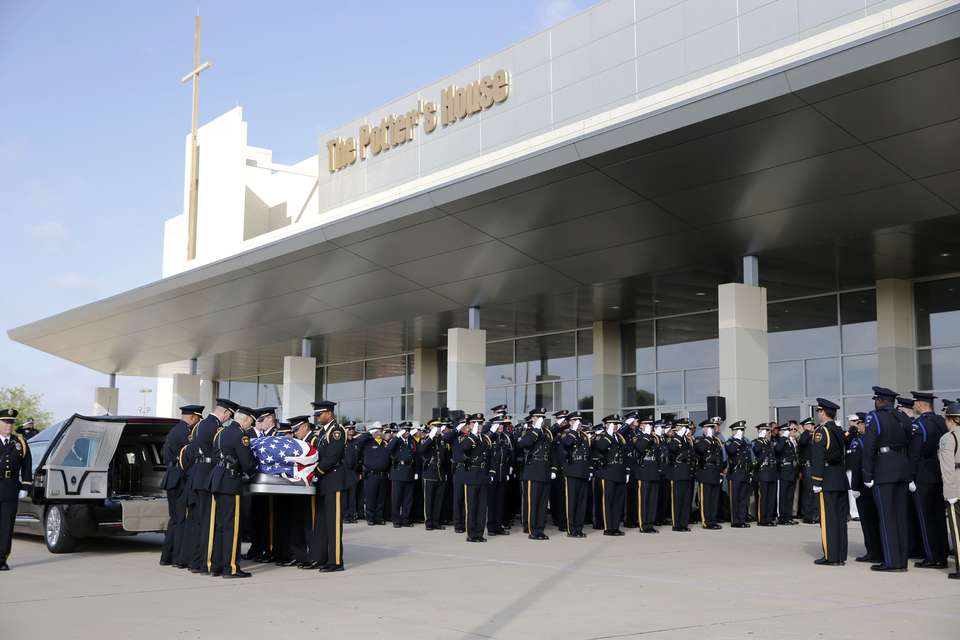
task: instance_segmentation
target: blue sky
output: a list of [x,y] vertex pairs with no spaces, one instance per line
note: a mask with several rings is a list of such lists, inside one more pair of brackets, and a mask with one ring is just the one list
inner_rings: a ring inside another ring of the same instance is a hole
[[[141,3],[2,0],[0,4],[0,123],[0,227],[6,249],[0,267],[0,289],[6,299],[0,311],[0,387],[22,384],[44,396],[44,405],[59,417],[92,409],[93,387],[105,385],[108,377],[9,341],[7,329],[159,279],[163,220],[180,213],[183,199],[183,140],[190,124],[190,88],[178,82],[192,64],[193,17],[198,6],[203,20],[203,59],[215,63],[201,81],[201,123],[239,104],[244,107],[251,145],[273,149],[276,162],[296,162],[317,153],[319,134],[542,29],[593,3],[587,0],[488,0],[476,3],[456,2],[210,1]],[[143,400],[137,389],[153,387],[151,380],[120,378],[120,411],[135,413]]]

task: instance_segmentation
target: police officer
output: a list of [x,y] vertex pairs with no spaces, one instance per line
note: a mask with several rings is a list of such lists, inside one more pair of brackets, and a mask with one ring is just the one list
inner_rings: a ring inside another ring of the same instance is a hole
[[882,544],[880,538],[879,524],[876,504],[870,491],[863,484],[862,466],[863,448],[863,419],[865,414],[852,415],[855,419],[849,421],[846,437],[846,447],[845,463],[851,490],[856,505],[865,546],[866,554],[854,558],[858,562],[882,563],[883,559]]
[[717,435],[723,420],[717,416],[701,423],[702,434],[694,440],[694,450],[697,456],[696,478],[699,484],[700,493],[699,497],[701,526],[705,529],[714,530],[722,529],[717,521],[722,479],[723,463],[723,444]]
[[178,568],[187,568],[182,556],[186,529],[187,496],[183,486],[186,480],[180,465],[179,453],[188,444],[190,431],[202,419],[203,405],[185,405],[180,408],[181,417],[177,424],[167,433],[162,450],[165,471],[161,486],[165,490],[168,504],[168,521],[161,550],[160,566],[174,565]]
[[583,531],[587,510],[587,500],[590,489],[589,479],[591,474],[590,464],[591,434],[582,427],[583,420],[580,412],[574,412],[567,415],[568,429],[560,436],[560,441],[564,483],[564,495],[567,531],[567,537],[580,538],[586,537]]
[[[357,494],[361,493],[359,470],[359,453],[356,446],[356,440],[358,433],[358,426],[355,421],[351,420],[343,425],[346,432],[346,441],[344,458],[347,474],[352,475],[356,482],[349,483],[344,495],[344,523],[357,523],[360,501]],[[412,512],[415,517],[418,512],[417,492],[414,491],[414,504],[412,508]]]
[[778,524],[783,525],[797,525],[793,517],[796,498],[796,487],[799,470],[799,456],[795,439],[800,424],[792,420],[781,426],[780,435],[773,444],[776,457],[779,477]]
[[[251,543],[243,559],[272,563],[274,550],[273,530],[275,525],[275,513],[274,496],[253,495],[251,496],[241,496],[241,505],[244,511]],[[277,432],[276,406],[258,408],[254,410],[255,423],[243,432],[252,443],[259,438],[275,436]]]
[[463,456],[462,463],[464,470],[464,517],[468,542],[486,542],[483,532],[486,521],[487,489],[490,483],[488,468],[488,459],[491,447],[490,440],[480,432],[484,420],[482,412],[467,416],[460,433],[459,446]]
[[385,525],[385,516],[386,484],[391,464],[390,454],[387,443],[384,439],[381,422],[372,422],[368,427],[367,432],[358,436],[355,443],[362,467],[365,508],[365,514],[368,526]]
[[343,465],[346,441],[346,431],[337,422],[334,415],[335,402],[322,400],[312,403],[315,424],[318,428],[319,441],[317,471],[319,475],[317,519],[311,543],[311,558],[319,565],[319,572],[335,572],[344,570],[342,534],[343,522],[343,491],[356,481]]
[[216,463],[210,472],[209,489],[212,496],[212,508],[214,515],[214,529],[209,533],[208,550],[209,571],[211,575],[226,578],[247,578],[253,575],[239,568],[238,555],[240,548],[240,500],[243,483],[253,476],[257,468],[257,462],[250,449],[250,439],[244,431],[252,426],[254,419],[252,408],[238,407],[235,420],[228,422],[214,435],[213,452]]
[[[318,568],[310,559],[310,552],[308,548],[308,539],[312,537],[316,518],[316,496],[277,495],[275,502],[282,516],[276,520],[278,525],[275,531],[274,561],[277,566],[296,566],[302,569]],[[309,415],[297,415],[289,418],[289,436],[316,448],[318,438],[311,428]],[[278,435],[287,430],[278,429]]]
[[799,503],[798,516],[807,524],[812,524],[818,522],[819,512],[816,506],[817,499],[812,490],[813,486],[810,470],[810,448],[812,444],[812,436],[816,426],[812,418],[806,418],[799,423],[801,431],[797,439],[797,452],[799,467]]
[[943,498],[946,502],[947,518],[954,549],[957,553],[956,557],[955,571],[948,574],[948,578],[955,579],[960,579],[960,438],[958,432],[960,428],[960,402],[948,405],[945,409],[945,421],[948,431],[940,439],[938,451],[938,458],[940,466],[943,490]]
[[215,462],[213,447],[213,440],[216,434],[226,423],[232,419],[239,405],[228,399],[220,398],[216,400],[214,409],[193,428],[190,438],[190,444],[186,451],[190,459],[188,475],[190,488],[189,497],[194,502],[188,505],[188,538],[185,542],[192,551],[189,564],[190,573],[209,573],[211,566],[209,543],[213,518],[211,517],[212,497],[210,491],[210,474]]
[[752,446],[756,470],[755,474],[758,484],[757,509],[757,526],[776,526],[777,522],[778,481],[779,475],[774,444],[779,435],[779,427],[774,423],[769,425],[763,424],[757,426],[758,437],[753,441]]
[[39,430],[35,428],[35,423],[33,418],[27,418],[16,430],[16,432],[23,436],[25,440],[28,440],[37,434]]
[[23,436],[12,432],[18,413],[17,409],[0,409],[0,571],[9,571],[7,560],[11,552],[13,532],[19,500],[27,496],[26,486],[32,486],[32,463],[30,451]]
[[504,507],[506,492],[513,470],[513,463],[515,455],[513,443],[509,435],[506,431],[511,425],[511,418],[503,413],[493,418],[486,434],[491,444],[489,459],[490,484],[487,490],[488,499],[487,508],[487,532],[489,536],[502,535],[509,535],[510,531],[505,525],[504,516]]
[[907,449],[912,428],[908,418],[893,408],[896,392],[882,387],[873,387],[875,410],[868,413],[865,427],[862,466],[864,486],[872,491],[878,510],[884,561],[870,567],[876,571],[906,572],[909,548],[908,529],[908,496],[909,464]]
[[724,444],[727,454],[727,474],[730,508],[731,528],[750,528],[747,522],[749,506],[752,468],[752,452],[751,447],[744,438],[746,422],[741,420],[731,425],[732,436]]
[[913,482],[907,487],[912,493],[912,501],[915,508],[915,517],[919,526],[925,559],[914,564],[918,568],[946,568],[948,547],[946,520],[941,516],[943,488],[938,453],[940,439],[947,431],[945,420],[933,411],[933,403],[935,398],[933,394],[913,391],[914,411],[913,429],[908,449],[912,470]]
[[391,440],[387,447],[391,460],[390,478],[391,482],[392,521],[395,528],[412,526],[412,513],[414,486],[418,475],[416,469],[417,455],[417,444],[410,432],[412,424],[406,421],[399,424],[400,430],[398,435]]
[[671,518],[673,531],[686,532],[690,531],[689,526],[690,510],[692,499],[691,484],[694,473],[694,458],[693,439],[690,433],[689,422],[685,420],[678,420],[674,432],[667,440],[667,449],[669,457],[667,477],[670,481],[671,493]]
[[423,441],[419,450],[423,481],[423,491],[424,515],[425,529],[429,531],[446,529],[442,522],[442,513],[446,490],[450,472],[449,465],[451,450],[451,446],[448,441],[444,439],[444,432],[449,432],[449,421],[445,419],[435,419],[428,423],[429,429],[427,436]]
[[624,535],[620,528],[625,502],[626,468],[624,456],[627,447],[625,438],[619,431],[623,423],[619,414],[610,414],[603,419],[604,430],[592,440],[592,448],[597,452],[600,462],[597,474],[601,483],[602,511],[604,536],[620,536]]
[[639,432],[640,422],[640,414],[636,411],[632,411],[624,415],[624,423],[620,430],[626,442],[624,453],[624,459],[626,470],[625,501],[623,522],[624,528],[639,528],[639,515],[638,511],[640,502],[638,491],[638,470],[639,458],[634,444]]
[[814,432],[811,453],[811,473],[814,484],[813,492],[819,497],[822,558],[815,560],[815,564],[837,566],[845,564],[847,553],[847,521],[849,514],[849,505],[847,496],[848,486],[844,462],[845,446],[843,430],[833,421],[840,406],[827,399],[817,398],[816,412],[818,425]]
[[631,476],[637,483],[637,501],[638,525],[641,533],[659,533],[654,525],[656,524],[661,480],[661,463],[660,452],[662,427],[656,427],[651,420],[647,419],[641,422],[641,426],[632,444],[635,451],[635,469]]
[[559,439],[569,427],[568,417],[570,412],[566,408],[553,413],[554,422],[551,427],[553,438],[553,449],[554,455],[553,466],[556,470],[555,476],[551,481],[549,503],[549,507],[552,523],[560,530],[567,530],[564,494],[564,488],[562,464],[564,453]]
[[524,503],[525,511],[522,515],[524,530],[528,532],[528,538],[534,540],[549,540],[548,536],[544,533],[547,503],[551,481],[557,477],[554,456],[554,436],[545,422],[545,408],[532,409],[527,417],[527,424],[518,441],[518,446],[524,450]]

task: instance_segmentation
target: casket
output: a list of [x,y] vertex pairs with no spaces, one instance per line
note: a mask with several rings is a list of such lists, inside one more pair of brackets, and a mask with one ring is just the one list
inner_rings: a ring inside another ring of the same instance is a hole
[[306,486],[301,482],[294,483],[282,477],[263,473],[258,473],[249,484],[243,484],[244,494],[249,495],[294,495],[311,496],[316,495],[316,487],[312,485]]

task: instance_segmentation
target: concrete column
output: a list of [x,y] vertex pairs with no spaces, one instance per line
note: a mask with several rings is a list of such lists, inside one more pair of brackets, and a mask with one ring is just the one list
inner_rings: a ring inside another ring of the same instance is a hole
[[316,359],[312,357],[294,356],[285,356],[283,361],[282,406],[283,417],[288,417],[312,412],[310,403],[316,400]]
[[447,400],[447,407],[461,410],[467,413],[485,412],[486,398],[485,394],[486,338],[486,330],[455,328],[448,330]]
[[432,409],[438,406],[439,372],[437,361],[437,350],[430,348],[417,348],[414,352],[414,372],[412,381],[414,398],[414,414],[412,419],[424,423],[430,420],[432,416]]
[[767,310],[767,296],[765,288],[738,283],[729,283],[718,286],[719,318],[719,371],[720,393],[726,400],[727,424],[739,420],[746,420],[750,427],[769,420],[769,376]]
[[593,325],[593,377],[592,381],[593,391],[594,422],[601,420],[606,416],[620,411],[622,404],[622,390],[623,386],[622,369],[621,324],[615,321],[595,321]]
[[911,281],[895,279],[883,279],[876,282],[878,355],[879,365],[879,385],[905,394],[915,387],[916,377],[916,369],[915,334],[913,312],[913,290]]
[[[204,404],[201,392],[201,385],[202,381],[198,375],[182,374],[174,374],[172,378],[172,387],[167,415],[174,417],[179,416],[179,407],[189,404]],[[206,404],[205,406],[207,410],[213,409],[210,405]]]
[[93,415],[117,415],[119,398],[119,389],[115,387],[97,387],[95,390],[95,396],[93,406]]

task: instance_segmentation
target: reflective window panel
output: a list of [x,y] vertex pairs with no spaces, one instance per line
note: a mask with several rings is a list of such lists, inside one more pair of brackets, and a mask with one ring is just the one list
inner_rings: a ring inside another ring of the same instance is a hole
[[771,398],[785,398],[800,397],[804,395],[803,361],[790,361],[788,362],[777,362],[769,364],[769,392]]
[[837,318],[837,299],[835,295],[815,298],[768,304],[768,349],[770,361],[776,361],[838,354],[840,350],[840,334]]
[[593,330],[586,330],[577,332],[578,377],[583,378],[590,378],[593,374]]
[[719,369],[704,369],[700,370],[688,370],[684,372],[685,400],[686,403],[697,403],[706,402],[706,396],[719,395]]
[[681,404],[684,402],[683,397],[683,372],[666,372],[657,374],[657,404],[661,405],[672,404]]
[[806,393],[808,397],[827,397],[831,395],[836,395],[841,388],[840,371],[840,358],[825,358],[821,359],[806,360]]
[[624,387],[623,392],[623,404],[627,407],[652,406],[656,404],[656,374],[639,374],[635,375],[628,375],[623,378]]
[[960,278],[915,283],[914,288],[916,312],[918,346],[933,346],[960,345]]
[[866,291],[845,293],[839,296],[842,348],[844,353],[857,353],[872,352],[877,350],[877,318],[875,289]]
[[486,386],[495,386],[515,384],[513,357],[514,344],[512,341],[487,343]]
[[639,373],[656,371],[656,355],[654,345],[654,321],[647,321],[623,325],[621,338],[623,373]]
[[657,370],[682,369],[715,366],[719,366],[718,324],[718,314],[714,312],[656,320]]
[[366,361],[366,398],[399,395],[410,392],[408,385],[405,356]]
[[842,361],[843,367],[843,393],[846,395],[872,393],[872,385],[878,384],[878,356],[877,354],[844,357]]
[[[363,375],[363,362],[352,363],[325,367],[325,387],[323,398],[336,401],[347,399],[362,398],[364,394]],[[362,414],[362,407],[360,413]]]
[[518,384],[566,379],[576,379],[575,342],[575,333],[569,332],[516,340],[516,368]]
[[919,386],[926,390],[955,390],[960,389],[960,346],[950,348],[938,348],[919,350],[918,355],[919,373],[918,371]]

